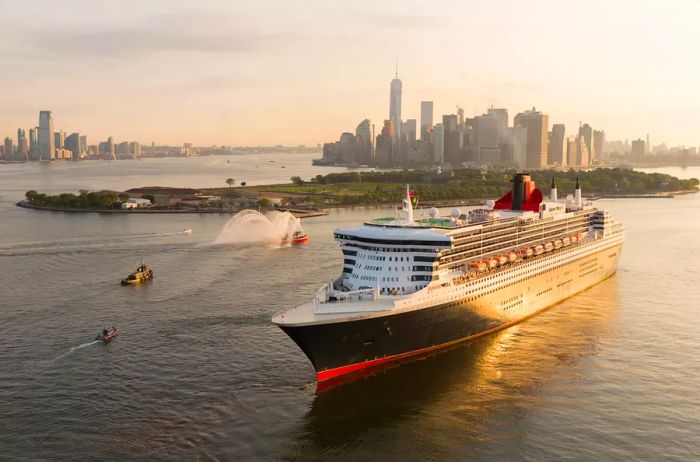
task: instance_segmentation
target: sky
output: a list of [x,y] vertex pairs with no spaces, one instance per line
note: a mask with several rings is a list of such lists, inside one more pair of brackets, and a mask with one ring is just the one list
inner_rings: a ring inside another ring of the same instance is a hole
[[309,145],[336,140],[342,131],[351,131],[366,117],[380,128],[389,111],[389,83],[394,76],[396,59],[403,84],[403,119],[420,117],[420,100],[434,100],[436,120],[462,106],[467,116],[483,114],[490,105],[509,108],[510,117],[533,106],[549,115],[549,123],[564,123],[571,135],[581,121],[606,131],[608,139],[637,139],[649,133],[653,144],[700,146],[700,0],[528,1],[502,0],[420,1],[194,0],[0,0],[0,136],[16,136],[17,128],[37,126],[39,110],[53,110],[55,129],[87,134],[90,145],[111,136],[118,140],[135,140],[146,143],[213,145]]

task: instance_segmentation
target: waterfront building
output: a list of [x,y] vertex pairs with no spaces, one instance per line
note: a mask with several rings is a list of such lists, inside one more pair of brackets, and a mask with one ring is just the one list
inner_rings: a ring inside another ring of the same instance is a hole
[[509,121],[508,110],[505,108],[496,108],[492,107],[488,109],[487,114],[489,116],[495,117],[497,121],[496,124],[499,143],[509,138],[509,134],[508,125]]
[[73,133],[67,137],[66,136],[65,142],[65,146],[67,150],[71,151],[73,160],[79,160],[81,156],[80,145],[80,137],[79,133]]
[[5,161],[6,160],[13,160],[14,149],[13,148],[13,142],[12,138],[8,137],[7,136],[4,140],[4,150],[3,152]]
[[116,153],[118,156],[127,157],[131,155],[130,150],[130,146],[128,141],[124,141],[120,143],[118,143],[115,147]]
[[80,156],[82,157],[86,155],[88,151],[87,139],[86,135],[82,135],[80,136],[79,137],[79,148]]
[[591,126],[587,123],[579,126],[579,136],[583,137],[587,150],[590,155],[590,161],[594,161],[596,158],[596,154],[593,148],[593,130]]
[[517,114],[514,120],[514,124],[527,128],[527,157],[526,168],[531,169],[538,169],[543,168],[547,165],[548,147],[548,116],[538,111],[534,109]]
[[65,143],[66,133],[62,130],[61,130],[57,132],[54,132],[54,145],[56,149],[64,149],[65,147]]
[[365,119],[360,122],[356,128],[355,136],[356,136],[358,146],[357,151],[357,157],[353,162],[360,164],[369,165],[374,162],[374,157],[371,126],[371,122],[369,119]]
[[471,123],[472,129],[470,141],[473,159],[477,162],[484,164],[496,164],[501,162],[501,150],[499,144],[499,136],[498,131],[500,119],[493,113],[488,115],[477,116],[473,118]]
[[450,132],[457,131],[458,127],[458,118],[456,114],[448,114],[442,116],[442,123],[444,127],[445,132]]
[[636,139],[638,140],[633,140],[631,143],[631,155],[634,157],[642,157],[644,156],[646,151],[645,146],[645,141],[641,139]]
[[115,157],[115,145],[112,137],[110,135],[107,140],[107,154],[113,158]]
[[402,88],[402,83],[398,76],[398,71],[395,78],[391,81],[390,90],[390,107],[389,120],[391,121],[393,129],[392,132],[392,145],[396,148],[399,143],[401,135],[401,110]]
[[605,146],[605,130],[593,130],[593,146],[596,157],[597,164],[603,162],[605,158],[605,154],[604,150]]
[[29,160],[38,160],[40,156],[39,152],[38,133],[39,132],[38,127],[33,127],[35,128],[30,128],[29,133]]
[[40,111],[39,117],[38,140],[39,156],[41,160],[52,160],[55,156],[55,143],[53,127],[53,119],[51,111]]
[[421,140],[425,141],[429,141],[433,128],[433,101],[421,101]]
[[548,156],[548,165],[553,165],[566,166],[567,164],[566,147],[565,124],[553,124],[549,141]]
[[387,167],[392,166],[393,156],[393,142],[394,134],[393,125],[391,120],[384,120],[384,125],[379,136],[377,136],[376,145],[376,152],[375,156],[377,165],[383,167]]
[[433,162],[440,164],[445,163],[445,133],[443,124],[438,123],[433,127],[432,132],[433,156]]
[[18,138],[17,151],[18,157],[22,160],[27,160],[29,152],[29,145],[25,130],[21,128],[17,129]]
[[129,144],[129,151],[134,157],[135,158],[140,158],[141,156],[141,146],[139,142],[132,142],[130,143]]

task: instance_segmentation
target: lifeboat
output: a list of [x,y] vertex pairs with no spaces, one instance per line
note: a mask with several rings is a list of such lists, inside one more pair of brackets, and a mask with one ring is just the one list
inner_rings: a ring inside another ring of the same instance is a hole
[[565,237],[562,241],[563,246],[569,246],[571,243],[571,241],[569,237]]
[[576,235],[572,235],[571,237],[571,241],[572,243],[576,243],[578,240],[578,239]]
[[515,253],[517,252],[510,252],[508,255],[508,260],[510,263],[515,262],[518,257],[519,256]]
[[508,261],[508,257],[504,255],[502,255],[497,257],[499,266],[501,266],[505,265]]
[[578,233],[577,237],[579,242],[583,240],[585,236],[585,234],[581,232],[582,233]]
[[536,246],[534,250],[535,255],[541,255],[545,250],[543,245],[540,244]]
[[533,256],[534,255],[534,251],[533,248],[529,247],[526,249],[525,250],[525,257],[528,258]]
[[495,268],[498,264],[498,260],[495,258],[490,258],[492,259],[488,260],[488,265],[490,269],[491,269]]
[[555,249],[558,249],[562,247],[562,241],[558,239],[554,241],[554,245],[553,243]]
[[547,242],[544,247],[545,252],[549,252],[553,250],[554,246],[552,243],[553,242]]
[[482,261],[478,261],[480,262],[473,262],[469,264],[469,268],[472,270],[476,271],[481,272],[485,271],[487,267],[486,263]]

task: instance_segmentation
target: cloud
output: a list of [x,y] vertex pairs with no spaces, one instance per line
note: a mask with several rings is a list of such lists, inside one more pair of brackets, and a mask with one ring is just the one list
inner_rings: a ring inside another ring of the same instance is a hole
[[281,46],[292,38],[289,34],[270,33],[256,30],[248,24],[237,23],[210,16],[186,14],[153,16],[143,19],[134,25],[107,25],[88,28],[80,27],[65,27],[47,32],[35,31],[29,34],[25,42],[33,51],[35,56],[46,55],[53,58],[59,56],[114,58],[134,57],[164,52],[225,53],[247,53]]

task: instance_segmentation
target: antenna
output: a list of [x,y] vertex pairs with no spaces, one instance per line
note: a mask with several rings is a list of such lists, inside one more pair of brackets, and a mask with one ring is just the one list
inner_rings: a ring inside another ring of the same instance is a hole
[[395,71],[396,79],[398,79],[398,58],[396,58]]

